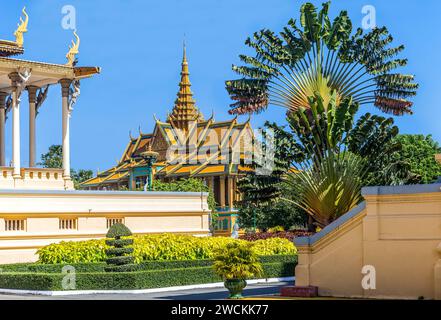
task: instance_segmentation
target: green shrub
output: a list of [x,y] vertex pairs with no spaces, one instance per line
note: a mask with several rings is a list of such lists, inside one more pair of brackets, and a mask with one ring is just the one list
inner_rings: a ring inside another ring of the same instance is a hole
[[268,231],[270,233],[284,232],[285,230],[283,226],[274,226],[276,227],[269,228]]
[[214,259],[213,270],[223,279],[238,279],[245,280],[253,277],[260,276],[263,272],[261,264],[255,251],[252,243],[239,242],[228,243],[225,248],[218,250]]
[[[133,255],[137,264],[146,261],[177,260],[195,260],[212,259],[216,250],[223,248],[229,243],[240,242],[247,243],[247,240],[239,240],[223,237],[197,237],[186,235],[164,234],[154,235],[134,236]],[[90,263],[103,262],[106,258],[106,249],[109,249],[104,240],[90,240],[79,242],[64,242],[49,245],[38,250],[39,259],[39,263],[44,264],[57,264],[64,263],[68,264],[84,262]],[[253,244],[258,255],[273,255],[277,254],[290,255],[296,254],[296,249],[291,241],[284,239],[273,238],[270,239],[254,241]],[[128,245],[127,239],[122,239],[107,243],[120,247]]]
[[109,229],[106,235],[107,238],[112,238],[118,240],[122,238],[123,237],[127,237],[132,236],[132,232],[124,224],[120,223],[114,223]]
[[110,227],[107,233],[106,237],[108,238],[105,242],[110,248],[105,250],[107,258],[106,260],[107,266],[104,271],[111,272],[126,272],[133,271],[138,268],[134,264],[135,258],[131,255],[134,251],[132,246],[135,241],[131,238],[126,238],[122,239],[122,237],[128,237],[132,236],[132,232],[122,223],[116,223]]

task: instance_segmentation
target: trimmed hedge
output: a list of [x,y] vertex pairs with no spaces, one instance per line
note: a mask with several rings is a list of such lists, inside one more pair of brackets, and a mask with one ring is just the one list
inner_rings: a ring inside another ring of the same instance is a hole
[[[33,272],[34,273],[60,273],[63,267],[68,265],[74,267],[77,273],[84,273],[103,272],[106,265],[106,263],[87,263],[65,264],[45,264],[23,263],[21,264],[0,265],[0,269],[4,272],[23,273]],[[137,271],[160,270],[180,269],[189,268],[205,267],[212,266],[213,261],[208,259],[204,259],[202,260],[182,260],[170,261],[166,260],[162,261],[147,261],[137,265]],[[277,263],[284,263],[288,264],[292,263],[297,264],[297,255],[274,255],[272,256],[263,256],[259,257],[262,264]]]
[[[223,281],[213,271],[211,260],[202,260],[198,261],[179,261],[147,262],[138,266],[145,269],[132,272],[104,272],[105,263],[93,264],[81,264],[73,265],[76,269],[76,290],[104,290],[143,289],[186,285],[218,282]],[[0,273],[0,288],[9,289],[18,289],[52,291],[63,290],[62,281],[65,275],[60,273],[62,265],[36,265],[14,265],[15,270],[30,270],[26,272],[6,272]],[[261,259],[265,278],[293,276],[295,266],[297,262],[295,256],[269,256]],[[83,272],[87,270],[92,272]]]

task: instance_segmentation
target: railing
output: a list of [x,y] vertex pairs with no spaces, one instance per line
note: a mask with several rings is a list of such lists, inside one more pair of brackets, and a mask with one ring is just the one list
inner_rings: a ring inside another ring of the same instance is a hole
[[13,173],[13,168],[9,167],[0,167],[0,188],[5,189],[10,189],[14,188],[14,180],[12,175]]
[[13,179],[13,167],[0,167],[0,189],[32,189],[55,190],[65,190],[65,182],[63,178],[63,169],[49,168],[21,168],[21,179]]

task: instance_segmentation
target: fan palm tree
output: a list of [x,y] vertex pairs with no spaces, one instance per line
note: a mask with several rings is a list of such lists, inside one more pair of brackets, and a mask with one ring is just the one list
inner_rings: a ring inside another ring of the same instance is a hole
[[313,218],[314,224],[322,228],[350,210],[362,201],[362,196],[360,191],[362,186],[362,179],[366,171],[365,161],[360,157],[346,151],[341,153],[328,152],[320,161],[314,162],[312,166],[296,174],[288,174],[285,182],[290,192],[284,196],[284,200],[292,203],[304,210]]
[[267,108],[269,104],[286,108],[291,112],[303,107],[308,109],[308,98],[318,93],[323,99],[326,106],[335,90],[337,106],[347,97],[352,97],[353,101],[362,105],[371,103],[384,112],[396,115],[410,114],[412,105],[408,98],[414,96],[418,87],[413,76],[392,72],[397,68],[407,65],[407,59],[395,58],[405,46],[389,47],[393,39],[386,28],[376,28],[365,34],[361,28],[352,33],[352,23],[346,11],[342,11],[332,22],[328,15],[330,2],[325,2],[320,11],[311,3],[303,4],[300,11],[300,25],[292,18],[278,35],[267,28],[253,34],[253,38],[248,38],[245,43],[255,51],[255,56],[242,55],[238,56],[245,65],[239,66],[233,65],[233,70],[240,75],[241,79],[226,81],[226,87],[231,97],[236,102],[231,105],[230,114],[257,113]]

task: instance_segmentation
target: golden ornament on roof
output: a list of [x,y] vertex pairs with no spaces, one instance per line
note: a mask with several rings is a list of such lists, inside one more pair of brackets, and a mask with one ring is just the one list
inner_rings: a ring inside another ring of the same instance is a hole
[[66,53],[66,58],[68,61],[66,64],[66,65],[71,66],[73,66],[76,58],[76,56],[79,52],[80,39],[75,30],[74,33],[73,33],[76,39],[76,43],[72,39],[72,44],[73,45],[69,46],[69,50],[67,54]]
[[25,18],[24,17],[24,21],[22,17],[20,17],[20,22],[18,25],[18,27],[14,33],[14,35],[16,38],[16,43],[19,47],[23,47],[24,41],[24,39],[23,34],[27,32],[28,31],[27,29],[29,18],[28,14],[26,12],[25,7],[23,7],[22,12]]

